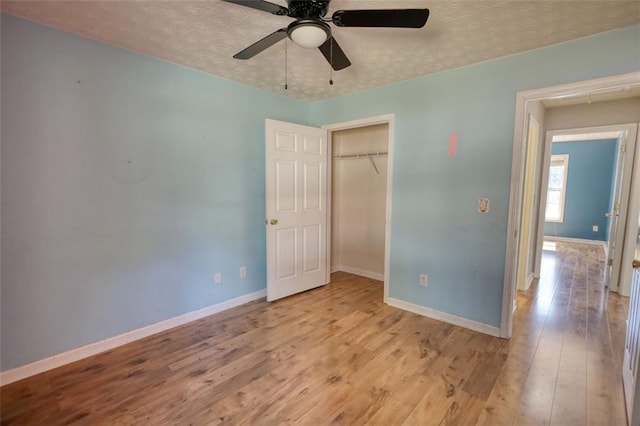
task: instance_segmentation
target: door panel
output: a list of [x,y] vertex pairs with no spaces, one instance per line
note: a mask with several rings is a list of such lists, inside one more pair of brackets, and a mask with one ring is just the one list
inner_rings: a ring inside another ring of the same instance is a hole
[[[631,170],[627,164],[627,158],[632,161],[632,155],[626,156],[626,149],[619,149],[618,156],[616,163],[617,166],[614,184],[614,196],[612,202],[611,211],[606,214],[610,219],[609,224],[607,247],[607,263],[605,271],[605,286],[617,290],[618,286],[619,274],[615,272],[620,269],[621,255],[618,245],[622,246],[623,240],[618,238],[624,238],[624,226],[620,226],[620,220],[621,206],[623,198],[623,185],[625,174],[631,174],[626,170]],[[620,147],[626,147],[626,138],[622,137],[620,140]],[[618,233],[622,230],[622,234]]]
[[276,194],[275,198],[276,202],[276,213],[290,212],[294,212],[297,204],[296,183],[297,174],[296,171],[296,163],[292,161],[276,161]]
[[629,423],[634,425],[640,423],[640,395],[638,391],[638,372],[640,361],[640,222],[637,227],[636,246],[634,260],[631,266],[633,269],[633,275],[631,289],[629,312],[627,322],[627,332],[625,341],[625,345],[623,365],[623,381],[627,411]]
[[296,135],[292,133],[288,133],[281,131],[275,130],[275,150],[279,151],[283,151],[296,152],[296,141],[297,143]]
[[326,258],[327,196],[327,132],[321,129],[266,119],[266,157],[266,201],[267,223],[266,235],[267,239],[267,299],[271,301],[326,284],[329,280]]
[[321,204],[322,189],[321,180],[321,175],[322,169],[321,164],[317,164],[304,163],[304,210],[309,211],[313,210],[316,211],[320,210]]
[[312,154],[321,155],[322,153],[322,146],[323,142],[322,138],[316,137],[304,136],[304,152]]
[[321,227],[316,225],[304,227],[304,232],[303,243],[304,247],[303,260],[303,269],[305,273],[317,271],[321,268],[320,260],[321,261],[320,251],[321,247]]
[[276,272],[277,270],[276,277],[279,280],[295,277],[296,256],[297,252],[296,247],[296,229],[294,228],[276,229],[276,257],[277,261]]

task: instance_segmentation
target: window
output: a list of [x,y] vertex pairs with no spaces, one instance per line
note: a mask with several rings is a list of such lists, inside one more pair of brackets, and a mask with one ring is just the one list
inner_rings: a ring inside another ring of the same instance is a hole
[[549,180],[548,184],[545,217],[545,222],[563,222],[566,187],[569,155],[565,154],[561,155],[552,155],[549,172]]

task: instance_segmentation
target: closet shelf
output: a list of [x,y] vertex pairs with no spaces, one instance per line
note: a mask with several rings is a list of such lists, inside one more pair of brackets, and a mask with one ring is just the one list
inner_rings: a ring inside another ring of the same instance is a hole
[[389,152],[373,152],[371,153],[362,153],[354,154],[338,155],[331,157],[334,159],[348,159],[367,158],[376,157],[387,156]]
[[379,175],[379,171],[374,161],[374,158],[380,157],[388,155],[388,152],[371,152],[373,153],[351,154],[333,156],[333,159],[351,159],[368,158],[376,174]]

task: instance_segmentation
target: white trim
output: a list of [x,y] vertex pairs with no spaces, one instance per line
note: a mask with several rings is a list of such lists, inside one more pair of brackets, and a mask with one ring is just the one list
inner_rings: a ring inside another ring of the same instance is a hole
[[[394,154],[395,115],[394,113],[326,125],[321,127],[329,132],[328,139],[328,158],[331,159],[332,132],[336,131],[382,124],[388,124],[388,148],[386,202],[385,237],[384,276],[383,278],[384,288],[383,302],[388,303],[389,295],[390,250],[391,232],[393,172]],[[328,161],[327,186],[328,190],[327,217],[328,217],[327,226],[328,241],[327,248],[327,267],[330,268],[331,254],[330,234],[331,230],[331,161]]]
[[266,297],[266,289],[244,295],[197,310],[130,331],[96,342],[58,354],[9,370],[0,372],[0,385],[3,386],[26,378],[100,353],[129,343],[191,322],[262,298]]
[[555,236],[549,236],[545,235],[544,238],[545,241],[563,242],[570,243],[586,244],[591,245],[596,245],[601,246],[606,249],[606,241],[586,239],[575,238]]
[[340,271],[360,276],[380,281],[384,281],[384,274],[368,271],[361,269],[343,265],[341,265],[332,267],[332,273]]
[[517,249],[519,242],[519,218],[521,214],[520,202],[522,190],[523,150],[526,138],[525,131],[528,109],[528,105],[533,102],[551,98],[558,98],[586,94],[609,89],[623,88],[627,86],[636,86],[640,80],[640,72],[626,74],[531,90],[517,93],[515,110],[514,135],[512,158],[511,185],[510,190],[508,225],[506,243],[501,326],[500,337],[511,338],[513,321],[513,311],[517,266]]
[[606,132],[596,133],[574,134],[559,134],[553,136],[552,143],[575,142],[587,142],[596,140],[611,139],[618,139],[620,136],[620,131],[610,131]]
[[397,299],[389,297],[386,302],[391,306],[408,311],[434,319],[482,333],[498,337],[500,336],[500,328],[451,314],[423,306]]
[[538,278],[532,271],[528,276],[526,282],[526,289],[529,289],[534,280]]

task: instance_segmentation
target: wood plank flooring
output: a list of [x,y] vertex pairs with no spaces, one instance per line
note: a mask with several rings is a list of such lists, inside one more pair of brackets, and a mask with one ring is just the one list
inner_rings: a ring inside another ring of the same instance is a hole
[[601,247],[558,244],[554,251],[545,251],[542,278],[528,291],[519,295],[513,339],[506,341],[392,308],[382,303],[382,283],[343,273],[334,274],[330,285],[273,303],[254,302],[0,388],[1,425],[106,424],[110,425],[299,424],[515,425],[544,424],[571,425],[626,425],[621,382],[621,362],[628,299],[607,293],[600,285],[604,263]]

